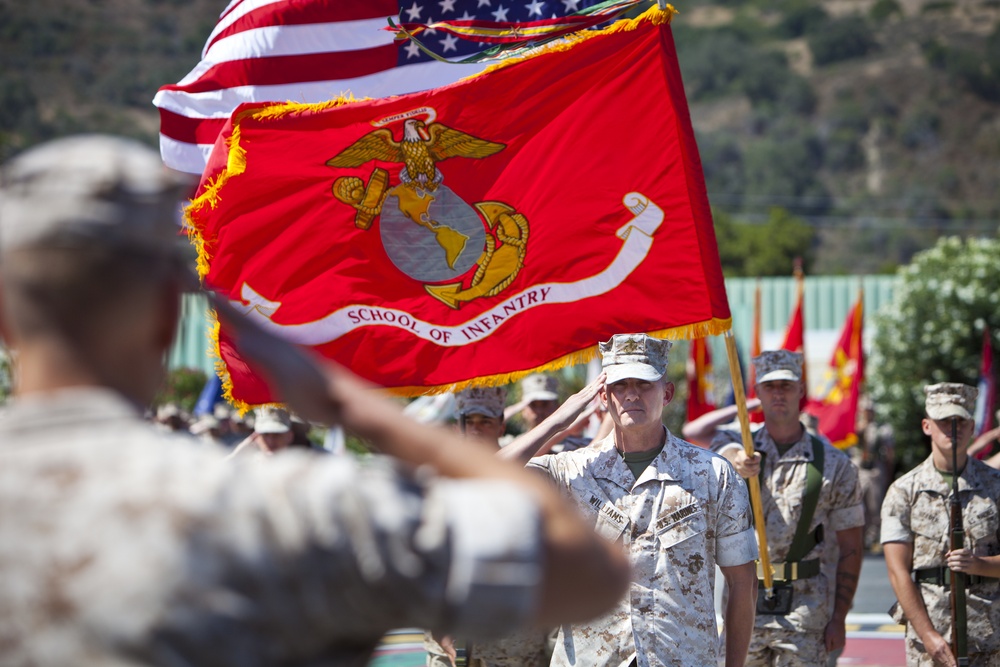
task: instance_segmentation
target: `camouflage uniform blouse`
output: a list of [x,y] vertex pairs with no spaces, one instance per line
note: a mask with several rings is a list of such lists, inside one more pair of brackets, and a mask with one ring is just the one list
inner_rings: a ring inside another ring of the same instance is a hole
[[[823,631],[831,619],[836,591],[836,575],[839,552],[836,536],[837,531],[863,526],[864,515],[857,469],[844,452],[824,444],[823,480],[810,531],[823,524],[823,541],[803,557],[803,561],[820,558],[820,571],[818,575],[793,582],[793,609],[787,616],[757,614],[754,627],[814,631]],[[781,456],[766,428],[760,427],[753,435],[754,446],[763,456],[760,473],[761,497],[765,517],[768,549],[772,564],[784,563],[797,528],[806,487],[808,465],[813,459],[813,449],[810,436],[804,432],[802,438]],[[713,441],[712,448],[718,452],[733,444],[743,445],[738,431],[720,430]]]
[[727,460],[679,439],[668,432],[664,449],[636,480],[614,446],[614,434],[586,449],[535,458],[528,465],[546,471],[574,500],[602,536],[622,543],[629,554],[634,576],[628,594],[612,612],[589,623],[561,628],[551,665],[627,666],[635,656],[639,667],[669,665],[697,666],[716,665],[720,654],[714,602],[715,566],[736,566],[753,561],[757,557],[747,490]]
[[508,632],[532,614],[538,595],[540,540],[538,511],[527,495],[510,483],[436,481],[405,476],[384,460],[361,465],[351,459],[297,452],[237,464],[223,461],[224,450],[159,433],[140,419],[133,407],[111,392],[91,389],[68,391],[15,404],[0,419],[0,665],[159,665],[182,666],[363,665],[382,634],[390,628],[420,625],[476,635]]
[[[913,544],[912,570],[944,566],[944,555],[949,549],[949,500],[951,489],[929,458],[890,486],[882,506],[881,542],[904,542]],[[1000,496],[1000,472],[971,457],[958,481],[967,546],[977,556],[994,556],[1000,554],[1000,521],[998,517],[998,500]],[[967,590],[968,644],[971,653],[1000,652],[1000,584],[996,579],[969,586]],[[950,594],[944,587],[928,583],[920,583],[919,588],[933,626],[949,643],[951,639]],[[923,651],[923,646],[911,625],[907,622],[907,639]]]

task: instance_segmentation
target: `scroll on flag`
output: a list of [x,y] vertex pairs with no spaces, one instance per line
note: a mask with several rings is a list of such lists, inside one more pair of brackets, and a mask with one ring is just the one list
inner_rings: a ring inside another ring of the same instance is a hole
[[975,436],[979,436],[993,428],[993,410],[996,403],[996,375],[993,362],[993,352],[991,342],[991,333],[988,326],[984,329],[980,371],[978,383],[978,395],[975,416]]
[[[203,48],[201,61],[179,83],[162,86],[152,101],[159,108],[161,156],[168,167],[201,175],[213,145],[233,110],[241,103],[273,101],[322,102],[349,92],[358,98],[404,94],[449,84],[484,69],[482,64],[453,64],[436,61],[411,41],[397,41],[387,21],[430,23],[440,20],[503,22],[507,26],[548,25],[556,18],[595,5],[595,0],[555,0],[493,4],[476,0],[231,0]],[[485,48],[488,44],[465,40],[442,30],[427,34],[423,42],[434,53],[449,59],[462,58]]]
[[856,423],[859,400],[864,379],[863,330],[863,295],[859,295],[858,300],[849,312],[824,378],[823,387],[819,397],[810,401],[807,410],[818,418],[818,430],[828,438],[835,447],[846,448],[857,443]]
[[703,415],[716,409],[712,392],[712,374],[713,370],[710,350],[706,338],[700,338],[690,341],[690,354],[686,370],[688,387],[687,420],[689,422]]
[[[665,337],[698,337],[728,331],[731,321],[704,182],[669,25],[672,11],[653,8],[645,14],[498,67],[467,81],[431,91],[366,102],[335,100],[325,104],[247,105],[239,108],[217,143],[201,193],[187,210],[200,252],[199,268],[207,283],[270,330],[340,362],[378,384],[408,395],[452,390],[471,384],[501,384],[536,370],[586,361],[615,332],[646,332]],[[236,401],[255,405],[272,400],[265,386],[247,370],[223,327],[218,333],[219,352],[228,372],[230,396]]]

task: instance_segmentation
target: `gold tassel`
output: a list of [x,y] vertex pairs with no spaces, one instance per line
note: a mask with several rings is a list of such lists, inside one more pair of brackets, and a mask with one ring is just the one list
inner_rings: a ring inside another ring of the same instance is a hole
[[544,46],[520,56],[513,56],[490,65],[481,72],[461,79],[467,81],[506,67],[546,54],[567,51],[579,44],[593,38],[637,29],[642,23],[649,22],[655,25],[663,25],[670,24],[674,15],[679,13],[673,6],[668,4],[664,10],[655,5],[636,18],[619,20],[606,28],[600,30],[571,33],[560,41]]

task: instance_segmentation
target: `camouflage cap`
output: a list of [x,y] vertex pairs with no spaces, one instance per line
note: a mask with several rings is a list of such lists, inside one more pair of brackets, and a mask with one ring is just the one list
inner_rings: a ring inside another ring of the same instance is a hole
[[182,244],[178,243],[178,211],[184,188],[190,185],[183,175],[166,169],[155,151],[136,141],[107,135],[82,135],[50,141],[29,150],[9,161],[0,173],[0,250],[9,250],[50,240],[87,240],[124,248],[140,249],[162,255],[179,255]]
[[220,428],[221,424],[213,415],[204,415],[189,427],[189,431],[194,435],[201,435],[211,430]]
[[221,421],[228,420],[232,420],[233,416],[233,410],[227,403],[219,402],[214,405],[212,414],[216,419]]
[[651,381],[659,380],[665,374],[668,363],[668,355],[672,345],[670,341],[654,338],[645,334],[615,334],[611,339],[599,345],[602,356],[602,366],[607,375],[606,383],[610,384],[629,378]]
[[963,419],[972,419],[979,390],[975,387],[959,383],[940,383],[924,387],[925,398],[925,410],[928,417],[933,420],[938,420],[956,417]]
[[802,353],[785,350],[764,351],[752,360],[755,372],[756,384],[782,380],[791,381],[800,381],[802,377],[803,357]]
[[287,410],[275,407],[265,407],[256,409],[254,420],[254,432],[262,434],[277,433],[288,433],[291,429],[291,419]]
[[547,401],[558,400],[558,383],[556,378],[548,375],[536,373],[525,377],[520,381],[521,395],[521,400],[526,403],[537,401]]
[[499,418],[503,417],[506,403],[507,391],[505,387],[472,387],[455,393],[456,410],[459,415],[465,415],[476,414]]
[[175,417],[183,417],[182,412],[179,406],[171,401],[158,407],[156,413],[156,419],[162,421]]

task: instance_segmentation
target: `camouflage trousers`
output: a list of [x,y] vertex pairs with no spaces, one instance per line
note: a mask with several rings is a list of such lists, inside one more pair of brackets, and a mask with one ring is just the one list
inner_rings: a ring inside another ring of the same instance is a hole
[[814,667],[826,665],[827,655],[823,631],[798,631],[787,629],[765,628],[754,627],[745,667]]
[[[923,645],[907,638],[906,645],[906,659],[908,667],[935,667],[936,663],[933,660],[925,651]],[[1000,667],[1000,651],[985,653],[969,653],[969,667]]]

